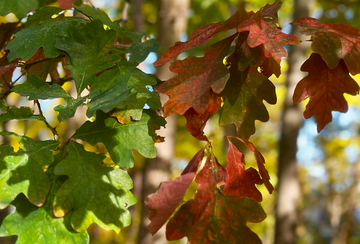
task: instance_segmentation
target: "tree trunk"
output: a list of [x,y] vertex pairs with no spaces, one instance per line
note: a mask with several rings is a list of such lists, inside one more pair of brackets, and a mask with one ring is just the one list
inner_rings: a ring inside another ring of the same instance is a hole
[[[175,141],[177,126],[177,115],[172,115],[167,118],[166,129],[161,129],[158,134],[165,137],[165,142],[156,145],[157,147],[157,158],[146,160],[143,170],[143,176],[142,199],[145,200],[148,195],[154,193],[161,182],[165,181],[170,179],[170,160],[174,157]],[[179,41],[181,34],[186,32],[187,22],[187,10],[190,4],[190,0],[161,0],[158,15],[158,21],[159,27],[158,36],[158,40],[163,50],[165,50],[174,45],[176,41]],[[150,211],[143,206],[139,235],[139,244],[146,244],[150,243],[155,244],[161,244],[166,243],[165,232],[165,227],[162,228],[152,237],[147,228],[149,223],[148,216]],[[162,80],[166,80],[174,76],[174,74],[168,70],[169,64],[158,67],[157,76]],[[160,97],[162,104],[167,100],[167,96],[160,95]]]
[[339,228],[337,233],[333,236],[332,244],[343,244],[352,243],[351,237],[354,230],[354,223],[356,216],[356,209],[358,205],[359,200],[359,196],[358,187],[360,179],[360,158],[353,166],[352,173],[353,183],[349,190],[348,194],[344,196],[346,199],[343,204],[343,214]]
[[[299,106],[293,104],[292,97],[296,84],[301,80],[304,75],[300,70],[301,65],[307,59],[306,50],[310,47],[304,43],[290,47],[288,62],[289,66],[287,82],[287,89],[282,117],[281,137],[279,144],[278,175],[277,194],[275,214],[276,216],[275,239],[275,244],[291,244],[296,242],[297,237],[295,232],[298,222],[298,201],[300,197],[300,188],[297,169],[297,162],[296,158],[297,146],[296,144],[299,131],[302,125],[302,112]],[[309,16],[310,8],[313,1],[294,0],[294,8],[293,19],[296,20],[301,17],[305,16]],[[300,37],[298,30],[293,27],[292,33]]]

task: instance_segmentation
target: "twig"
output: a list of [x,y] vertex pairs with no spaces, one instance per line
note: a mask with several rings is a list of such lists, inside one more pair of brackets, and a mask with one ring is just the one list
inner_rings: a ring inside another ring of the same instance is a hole
[[[46,119],[45,118],[44,122],[46,125],[52,132],[55,138],[55,136],[56,136],[60,137],[56,130],[57,129],[53,127],[48,123]],[[35,100],[36,103],[38,107],[40,115],[44,117],[41,107],[39,100]]]
[[53,84],[57,84],[61,86],[66,82],[69,81],[73,80],[73,77],[70,75],[68,75],[62,78],[59,78],[59,79],[48,82],[48,84],[52,85]]
[[22,72],[22,73],[14,82],[10,82],[10,84],[6,84],[8,88],[8,89],[3,92],[0,95],[2,100],[5,96],[6,97],[12,92],[11,90],[19,79],[24,76],[27,72],[25,71],[26,72]]

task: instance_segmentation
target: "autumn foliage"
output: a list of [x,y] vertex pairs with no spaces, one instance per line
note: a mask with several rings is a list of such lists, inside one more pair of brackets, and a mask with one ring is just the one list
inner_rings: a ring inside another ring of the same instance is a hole
[[[166,223],[166,238],[173,241],[187,236],[189,243],[261,243],[260,237],[246,226],[248,222],[260,222],[267,217],[260,203],[263,197],[256,186],[264,184],[270,194],[275,190],[265,166],[265,159],[250,139],[255,132],[255,120],[266,122],[270,118],[264,103],[275,104],[277,100],[274,84],[268,79],[273,75],[280,77],[280,62],[288,55],[284,46],[301,44],[297,36],[283,33],[279,26],[277,13],[281,5],[280,1],[266,5],[257,12],[250,12],[240,9],[227,20],[197,28],[186,42],[177,42],[154,63],[155,67],[171,62],[170,70],[177,75],[165,82],[136,68],[149,54],[159,49],[159,44],[153,39],[142,41],[143,34],[129,32],[110,19],[104,11],[87,6],[78,6],[79,1],[59,1],[57,8],[33,1],[18,6],[9,1],[0,10],[0,15],[13,13],[20,19],[31,13],[26,22],[0,24],[0,46],[3,54],[0,60],[1,103],[0,123],[12,120],[41,120],[53,132],[54,140],[37,141],[26,136],[4,131],[0,135],[19,138],[19,150],[7,145],[0,145],[0,209],[12,204],[17,210],[7,217],[0,228],[0,236],[19,235],[18,242],[23,244],[29,234],[42,237],[41,243],[84,243],[88,243],[87,227],[93,223],[118,232],[132,221],[128,208],[137,202],[131,191],[132,181],[125,169],[134,166],[133,149],[149,159],[157,156],[154,144],[164,141],[155,131],[166,124],[163,118],[176,113],[186,118],[188,131],[197,139],[207,143],[192,159],[179,177],[161,184],[157,192],[146,198],[145,206],[151,210],[149,230],[153,235]],[[302,18],[291,23],[298,26],[303,34],[312,36],[311,54],[300,70],[309,74],[297,84],[293,98],[295,104],[309,98],[304,114],[305,118],[316,117],[319,133],[332,119],[331,111],[347,112],[348,106],[343,93],[354,95],[359,94],[359,86],[351,76],[360,73],[360,47],[359,42],[360,30],[347,25],[326,24],[312,18]],[[91,119],[79,127],[69,140],[63,141],[55,128],[50,125],[42,113],[40,100],[62,98],[64,102],[54,108],[59,122],[72,118],[79,106],[88,106],[87,115]],[[211,115],[219,113],[219,126],[236,124],[238,137],[228,137],[229,147],[226,162],[219,162],[214,153],[213,144],[204,133],[204,128]],[[8,106],[6,97],[13,92],[35,102],[40,113],[35,113],[29,107]],[[246,168],[244,156],[232,143],[238,139],[252,151],[257,163],[257,168]],[[203,57],[188,57],[182,60],[176,58],[189,49],[205,44]],[[92,145],[103,143],[107,156],[87,151],[82,142]],[[170,97],[164,105],[164,117],[156,111],[162,106],[158,96],[150,87]],[[21,68],[22,75],[27,77],[26,82],[17,85],[18,77],[12,77],[15,67]],[[221,41],[206,45],[219,32],[233,33]],[[63,88],[64,83],[73,81],[76,90],[75,98]],[[82,17],[67,17],[62,10],[71,8]],[[60,75],[57,69],[59,63],[65,68],[65,75]]]

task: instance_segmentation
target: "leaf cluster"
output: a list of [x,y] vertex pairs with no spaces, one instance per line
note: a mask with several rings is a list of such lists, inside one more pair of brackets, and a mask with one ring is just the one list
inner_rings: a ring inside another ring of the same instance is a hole
[[[159,45],[153,38],[141,43],[142,34],[128,33],[116,22],[111,21],[104,11],[88,6],[74,6],[63,1],[59,8],[42,4],[37,1],[5,1],[0,4],[0,15],[12,13],[20,19],[26,17],[24,22],[2,24],[0,30],[0,42],[3,53],[0,62],[1,99],[0,106],[0,123],[12,120],[39,120],[44,122],[54,134],[54,140],[38,141],[23,135],[18,135],[11,132],[1,132],[2,136],[19,137],[19,151],[8,145],[0,145],[0,209],[6,208],[10,204],[16,206],[16,211],[6,218],[0,228],[0,236],[18,235],[18,243],[89,243],[87,229],[93,222],[105,229],[110,229],[118,232],[132,222],[128,208],[137,202],[131,192],[132,180],[126,170],[134,166],[133,149],[150,159],[156,157],[155,142],[163,140],[156,134],[156,130],[165,125],[165,120],[154,111],[161,106],[159,97],[148,88],[157,85],[158,80],[140,71],[137,66],[151,52],[158,51]],[[57,121],[66,121],[72,117],[79,106],[86,106],[88,119],[66,142],[47,121],[42,112],[40,100],[56,99],[62,98],[64,102],[52,109],[58,112]],[[37,113],[28,107],[8,106],[6,98],[11,93],[17,93],[38,105]],[[92,144],[103,143],[110,155],[110,161],[105,162],[106,155],[87,151],[82,142]],[[73,83],[76,89],[75,98],[62,86],[67,82]],[[12,77],[17,66],[22,70],[19,78]],[[65,76],[59,73],[58,65],[65,67]],[[26,77],[26,82],[17,84],[20,77]],[[70,8],[74,11],[73,17],[67,14]]]
[[[130,33],[109,18],[104,11],[88,6],[80,6],[82,1],[58,1],[60,8],[46,5],[52,1],[33,0],[29,1],[16,0],[0,3],[0,15],[12,13],[23,22],[0,24],[0,82],[1,86],[0,123],[12,120],[42,120],[55,136],[53,140],[40,141],[10,132],[0,132],[2,136],[18,137],[20,146],[18,150],[8,145],[0,145],[0,209],[12,204],[17,210],[6,218],[0,228],[0,236],[19,235],[18,243],[88,243],[87,228],[93,223],[116,232],[129,225],[131,220],[128,208],[137,202],[131,191],[132,181],[126,170],[134,166],[133,149],[148,158],[156,157],[155,143],[164,140],[155,133],[166,122],[158,112],[161,105],[157,92],[168,95],[169,99],[164,105],[164,117],[176,113],[186,118],[188,131],[196,138],[207,143],[192,159],[179,177],[161,184],[157,193],[148,196],[145,205],[151,210],[149,230],[154,235],[167,221],[166,234],[168,240],[176,240],[186,236],[190,243],[261,243],[260,238],[248,228],[247,223],[263,221],[266,215],[260,204],[262,196],[256,185],[264,184],[271,195],[274,190],[262,155],[249,140],[255,132],[255,120],[269,121],[269,114],[264,103],[275,104],[277,100],[274,84],[268,79],[273,75],[280,77],[280,62],[288,55],[284,45],[295,45],[301,43],[296,36],[283,33],[279,26],[277,13],[281,5],[280,1],[266,5],[257,12],[246,12],[242,7],[227,20],[197,28],[186,42],[177,42],[153,65],[158,66],[171,61],[170,70],[177,75],[164,82],[136,68],[149,54],[159,49],[159,44],[153,39],[142,41],[143,33]],[[309,74],[297,84],[293,99],[295,104],[310,98],[304,114],[305,118],[316,117],[319,132],[332,120],[331,111],[347,112],[347,103],[342,94],[358,95],[359,87],[349,74],[359,74],[359,29],[346,25],[320,23],[317,19],[305,17],[291,23],[300,27],[302,33],[312,37],[311,55],[301,69]],[[87,121],[79,127],[69,140],[64,141],[43,115],[40,100],[62,99],[63,103],[53,108],[60,122],[68,121],[80,106],[87,106]],[[226,126],[232,123],[236,125],[238,136],[229,138],[227,162],[219,163],[213,152],[213,145],[204,133],[205,124],[214,113],[219,113],[219,126]],[[205,47],[203,56],[175,60],[181,53],[207,43],[220,32],[231,33],[227,38]],[[254,154],[258,169],[245,167],[244,155],[232,144],[233,138],[242,141]],[[37,113],[28,107],[9,106],[6,101],[9,93],[16,93],[37,104]],[[95,145],[102,142],[109,158],[104,154],[87,151],[84,144]],[[73,97],[64,87],[69,81],[74,85],[76,93]],[[12,77],[16,67],[22,69],[20,77]],[[21,77],[26,77],[25,83],[16,84]],[[65,75],[59,73],[58,66],[64,67]],[[69,16],[69,9],[75,13]]]

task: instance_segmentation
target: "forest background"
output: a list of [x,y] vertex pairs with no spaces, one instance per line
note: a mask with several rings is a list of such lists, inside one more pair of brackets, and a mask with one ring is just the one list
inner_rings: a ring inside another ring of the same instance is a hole
[[[278,101],[276,105],[267,106],[271,119],[266,123],[256,122],[257,130],[251,139],[265,157],[272,184],[280,191],[270,196],[263,185],[259,187],[263,195],[262,205],[268,216],[264,221],[251,226],[252,230],[260,236],[264,243],[360,243],[360,234],[356,231],[360,228],[359,192],[360,158],[359,159],[360,109],[356,97],[346,96],[350,110],[345,114],[333,112],[333,122],[327,125],[321,133],[317,133],[314,119],[304,120],[302,114],[304,103],[294,107],[286,98],[288,94],[293,94],[293,80],[299,81],[306,73],[299,71],[301,65],[308,55],[305,37],[298,36],[305,44],[288,48],[289,57],[281,62],[282,74],[279,78],[271,77],[271,81],[275,84]],[[242,4],[247,11],[256,11],[270,1],[225,1],[217,0],[167,1],[163,0],[151,1],[140,0],[124,1],[111,0],[105,1],[95,0],[90,3],[105,10],[113,20],[121,19],[125,28],[136,31],[145,31],[148,37],[156,38],[161,45],[160,54],[179,40],[184,41],[197,27],[225,20]],[[166,243],[164,232],[159,232],[155,237],[151,237],[146,229],[148,212],[142,206],[145,197],[155,191],[160,182],[178,176],[191,157],[204,146],[193,138],[186,129],[186,120],[182,117],[173,116],[168,119],[167,130],[159,133],[169,139],[165,143],[157,145],[159,154],[158,159],[146,160],[137,154],[135,167],[129,172],[134,182],[133,192],[139,202],[131,209],[133,225],[123,229],[117,236],[113,231],[105,231],[94,225],[90,227],[91,243]],[[303,16],[310,16],[328,23],[345,23],[360,28],[360,1],[317,1],[285,0],[279,12],[280,25],[285,33],[297,33],[288,23]],[[26,130],[27,136],[44,140],[54,137],[51,132],[42,121],[19,123],[12,121],[4,124],[2,129],[21,133]],[[224,134],[236,133],[234,127],[230,126],[224,129],[216,126],[218,119],[215,115],[205,129],[206,133],[218,150],[216,154],[221,162],[226,156],[227,146]],[[70,136],[86,119],[84,111],[78,111],[78,115],[67,123],[63,123],[57,128],[59,134]],[[156,73],[162,80],[171,77],[165,66],[157,70],[152,66],[158,55],[152,52],[140,67],[147,73]],[[55,112],[50,109],[61,100],[50,100],[42,105],[47,120],[53,125],[57,125]],[[14,105],[24,103],[20,96],[12,93],[7,102]],[[251,154],[239,144],[249,166],[256,164]],[[202,54],[202,48],[195,48],[183,54],[180,58]],[[0,23],[16,21],[12,16],[0,17]],[[0,243],[13,243],[15,238],[0,238]],[[220,34],[214,38],[213,43],[225,37]],[[88,150],[102,150],[101,146],[91,148],[88,144]],[[2,218],[11,210],[5,208],[2,212]],[[13,141],[6,141],[2,138],[1,144],[7,143],[14,145]],[[156,160],[162,161],[160,168]],[[285,233],[281,238],[277,232]],[[150,172],[157,172],[157,178]],[[175,19],[175,24],[169,23]],[[359,82],[359,76],[354,78]]]

